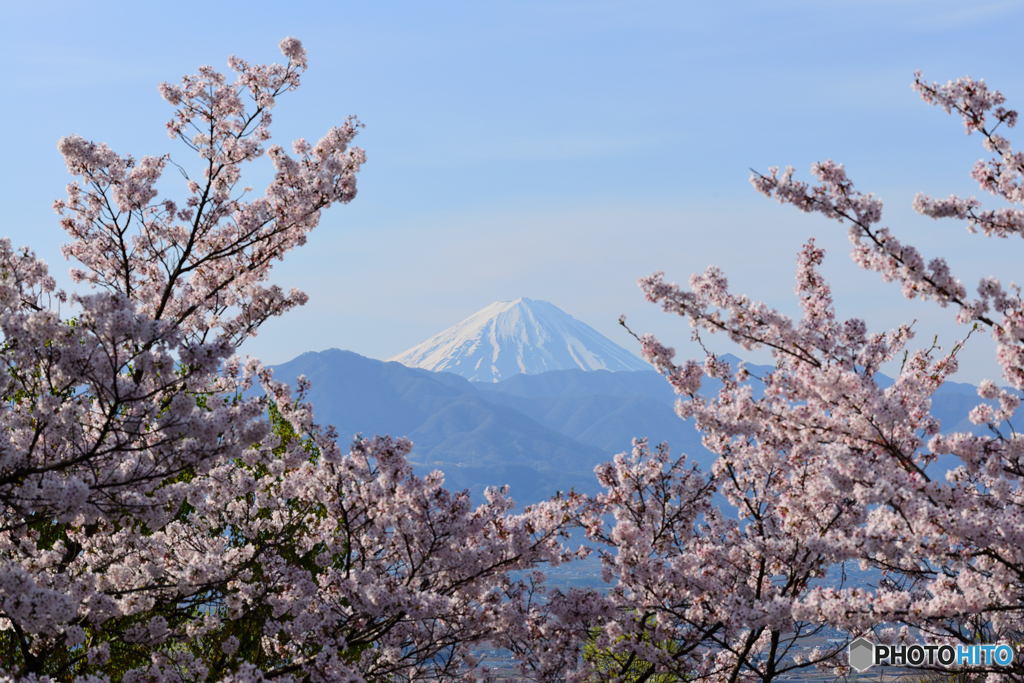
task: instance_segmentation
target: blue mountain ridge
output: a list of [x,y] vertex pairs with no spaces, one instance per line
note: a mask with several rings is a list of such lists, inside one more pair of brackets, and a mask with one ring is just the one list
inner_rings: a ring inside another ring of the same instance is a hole
[[[692,421],[683,421],[674,413],[675,395],[663,377],[653,371],[557,370],[534,375],[518,375],[497,383],[469,381],[455,374],[410,368],[398,363],[374,360],[349,351],[332,349],[320,352],[308,352],[274,368],[276,379],[293,383],[300,374],[313,381],[309,395],[318,424],[334,424],[343,442],[358,433],[366,436],[381,434],[407,437],[414,443],[411,460],[420,474],[440,468],[450,489],[469,489],[474,499],[480,500],[485,487],[509,484],[512,497],[523,505],[533,503],[571,489],[594,494],[598,489],[593,467],[632,447],[632,438],[646,436],[652,444],[666,441],[674,454],[685,453],[706,472],[715,458],[704,448]],[[944,431],[979,429],[966,420],[968,411],[980,402],[973,385],[948,382],[933,396],[933,413],[942,420]],[[747,365],[756,376],[771,370],[768,366]],[[717,382],[706,382],[701,392],[717,393]],[[944,459],[932,466],[944,470],[957,464]],[[740,360],[728,354],[723,359],[735,364]]]

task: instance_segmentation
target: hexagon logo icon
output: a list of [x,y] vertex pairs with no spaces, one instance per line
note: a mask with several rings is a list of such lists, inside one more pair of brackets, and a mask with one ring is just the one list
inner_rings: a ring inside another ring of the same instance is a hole
[[858,638],[850,643],[848,653],[850,666],[858,672],[862,672],[873,666],[874,654],[874,644],[865,638]]

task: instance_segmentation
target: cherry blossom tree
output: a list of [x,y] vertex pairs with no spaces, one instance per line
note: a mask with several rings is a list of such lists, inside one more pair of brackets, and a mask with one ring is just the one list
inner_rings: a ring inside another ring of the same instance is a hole
[[[911,325],[872,334],[863,320],[838,318],[829,286],[818,271],[826,253],[810,239],[797,258],[796,291],[803,316],[795,320],[766,305],[730,291],[725,274],[715,266],[690,278],[688,289],[666,282],[661,272],[639,281],[649,300],[688,320],[696,336],[723,333],[744,350],[769,349],[776,363],[769,373],[755,377],[742,363],[734,368],[710,351],[704,361],[674,362],[675,351],[648,334],[639,339],[644,357],[666,377],[680,397],[676,412],[695,421],[706,447],[718,457],[709,473],[638,440],[633,451],[596,470],[606,492],[573,509],[576,521],[598,545],[609,590],[554,592],[545,606],[524,600],[521,630],[508,630],[506,646],[520,654],[522,674],[537,680],[706,681],[770,681],[809,665],[848,676],[845,645],[863,633],[885,642],[925,639],[936,644],[1010,643],[1019,653],[1009,669],[979,664],[968,669],[996,680],[1021,680],[1024,625],[1024,439],[1011,425],[1024,385],[1024,307],[1018,287],[983,278],[973,300],[942,257],[929,260],[881,226],[882,202],[855,189],[842,166],[829,161],[813,167],[818,186],[795,180],[792,168],[751,177],[758,192],[848,225],[856,263],[902,285],[903,294],[955,308],[958,322],[993,334],[1005,389],[984,380],[970,420],[988,434],[947,432],[930,410],[933,393],[955,372],[964,339],[946,352],[935,345],[914,349]],[[925,83],[918,74],[913,86],[925,101],[961,115],[968,133],[980,133],[993,159],[976,163],[971,175],[1004,206],[986,210],[976,198],[917,196],[913,207],[926,216],[964,220],[970,231],[1003,238],[1024,233],[1024,156],[995,130],[1014,125],[1018,114],[1003,107],[1004,97],[969,77],[943,85]],[[873,586],[847,584],[843,568],[855,564],[880,576]],[[804,647],[827,628],[847,634],[824,647]],[[947,473],[930,466],[941,455],[955,455],[961,464]]]
[[[813,166],[817,186],[796,180],[792,168],[751,177],[755,189],[780,201],[848,225],[855,263],[901,285],[904,297],[929,299],[956,311],[957,322],[992,333],[1005,389],[986,379],[977,390],[982,400],[969,417],[988,434],[946,432],[931,412],[931,396],[956,369],[962,341],[946,352],[936,346],[911,348],[914,332],[908,324],[885,333],[870,333],[864,320],[837,318],[829,287],[818,271],[825,253],[810,239],[799,254],[796,292],[804,315],[797,320],[730,290],[724,272],[714,267],[691,277],[688,290],[665,281],[661,272],[639,282],[649,300],[688,320],[696,335],[723,333],[744,350],[769,349],[775,368],[760,378],[709,353],[705,361],[675,364],[673,351],[648,334],[640,340],[643,353],[681,395],[676,412],[695,421],[706,447],[719,457],[706,477],[640,445],[631,460],[621,458],[598,475],[608,492],[600,500],[616,517],[610,531],[591,517],[591,535],[616,551],[605,555],[606,571],[616,571],[617,584],[601,607],[579,617],[576,623],[600,625],[599,644],[620,654],[619,662],[648,661],[648,677],[670,671],[688,679],[769,681],[793,666],[813,664],[847,674],[840,647],[785,659],[805,635],[823,626],[890,640],[923,638],[938,643],[1010,642],[1020,650],[1024,621],[1024,441],[1011,424],[1024,388],[1024,304],[1017,286],[1004,287],[994,276],[980,281],[973,299],[942,257],[927,258],[881,226],[881,200],[855,190],[842,165],[830,161]],[[968,77],[943,85],[923,81],[918,73],[913,86],[924,100],[961,115],[968,134],[980,133],[993,159],[976,163],[972,175],[1002,206],[985,210],[977,198],[916,196],[914,207],[922,215],[966,221],[969,231],[1002,238],[1024,233],[1024,159],[997,130],[1015,125],[1017,113],[1005,108],[1003,95]],[[814,581],[852,561],[881,573],[876,586],[827,585]],[[974,667],[999,679],[1018,680],[1024,672],[1019,656],[1011,668]],[[946,474],[928,466],[940,455],[955,455],[961,464]],[[723,495],[739,519],[726,519],[710,501],[711,491]],[[881,381],[880,372],[899,361],[894,382]],[[562,657],[562,671],[582,670],[578,659]],[[722,387],[710,396],[700,391],[706,377]]]
[[[861,539],[863,558],[886,572],[887,582],[870,596],[855,590],[815,592],[802,608],[847,625],[883,620],[901,622],[935,638],[958,642],[1021,641],[1024,588],[1021,437],[1011,425],[1024,387],[1023,305],[1018,287],[1004,288],[995,276],[980,280],[973,300],[942,258],[924,259],[916,248],[901,243],[888,229],[880,227],[881,203],[854,190],[842,167],[828,163],[813,169],[821,185],[811,188],[775,171],[754,181],[758,189],[806,211],[818,211],[831,218],[849,222],[854,259],[863,267],[901,284],[905,296],[932,300],[944,307],[954,306],[960,323],[988,330],[996,341],[996,356],[1006,388],[999,388],[993,380],[982,381],[977,393],[986,400],[970,413],[972,423],[986,427],[989,434],[941,433],[939,423],[928,416],[926,398],[956,366],[956,351],[932,360],[927,373],[903,372],[887,396],[900,396],[900,404],[873,408],[870,422],[855,432],[847,427],[845,439],[877,462],[878,471],[895,473],[886,483],[851,482],[848,495],[874,506]],[[913,86],[925,101],[961,115],[967,134],[979,133],[994,159],[978,161],[970,175],[1004,207],[984,210],[976,197],[935,199],[919,193],[913,207],[924,216],[965,220],[968,230],[1002,238],[1021,233],[1024,226],[1024,153],[1014,152],[1008,140],[996,132],[1001,126],[1014,127],[1018,113],[1004,108],[1005,97],[969,77],[942,85],[925,82],[918,73]],[[935,481],[923,467],[938,455],[955,455],[962,464],[944,477],[946,481]],[[1023,670],[1018,660],[1013,673],[1019,676]]]
[[[4,398],[0,448],[0,678],[21,680],[144,681],[332,681],[452,679],[473,664],[467,648],[498,628],[520,585],[508,573],[570,558],[559,542],[568,502],[559,500],[515,515],[503,490],[489,490],[485,504],[471,507],[468,494],[447,492],[439,472],[420,478],[409,468],[407,440],[358,438],[345,453],[331,430],[316,426],[301,378],[296,396],[254,360],[240,361],[235,350],[267,320],[305,302],[305,294],[268,283],[272,263],[304,242],[325,208],[353,200],[364,152],[351,144],[361,124],[352,117],[314,143],[297,140],[291,154],[268,142],[272,111],[280,95],[297,88],[308,61],[299,41],[289,37],[279,44],[287,64],[255,65],[232,56],[233,81],[209,67],[159,90],[176,111],[166,130],[198,158],[181,166],[168,156],[133,158],[73,135],[57,143],[75,180],[55,207],[71,240],[63,252],[78,263],[71,276],[89,290],[66,295],[31,251],[0,240],[0,390]],[[267,155],[274,177],[259,196],[240,183],[244,165]],[[168,163],[183,173],[187,195],[181,203],[159,197]],[[267,398],[245,398],[257,383]]]
[[[751,438],[742,443],[720,438],[720,457],[711,473],[703,473],[684,456],[672,459],[665,445],[653,450],[641,438],[630,455],[623,454],[597,471],[605,492],[577,510],[577,521],[598,546],[608,591],[585,590],[554,594],[547,606],[523,617],[531,631],[511,634],[509,647],[521,655],[524,673],[539,680],[627,680],[632,682],[686,680],[776,680],[795,671],[816,666],[838,666],[847,640],[806,651],[802,647],[813,638],[823,642],[827,625],[817,619],[795,617],[792,607],[829,568],[844,561],[829,545],[827,540],[856,524],[849,505],[841,503],[821,508],[797,495],[796,487],[811,484],[820,473],[793,460],[794,446],[776,440],[763,446]],[[806,513],[798,533],[786,523]],[[709,431],[706,440],[709,446],[723,434]],[[738,519],[722,509],[723,502],[740,514]],[[780,493],[788,488],[793,495],[780,501]]]

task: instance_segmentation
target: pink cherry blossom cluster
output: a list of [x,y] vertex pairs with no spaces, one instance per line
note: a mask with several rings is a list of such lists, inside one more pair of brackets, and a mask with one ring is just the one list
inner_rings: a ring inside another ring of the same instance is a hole
[[[349,146],[361,125],[354,117],[330,131],[314,146],[300,139],[294,146],[297,159],[290,156],[279,146],[263,147],[270,136],[271,111],[279,94],[297,87],[307,59],[299,41],[287,38],[280,46],[289,64],[258,66],[233,57],[228,62],[238,76],[232,84],[209,66],[183,79],[180,86],[161,84],[161,94],[177,109],[168,129],[172,138],[179,138],[201,158],[201,180],[186,177],[189,194],[182,207],[172,200],[156,201],[156,185],[171,157],[134,159],[117,155],[105,145],[87,142],[78,136],[65,137],[57,144],[71,173],[82,179],[68,186],[68,198],[54,203],[72,240],[63,253],[85,266],[72,272],[76,278],[132,298],[140,313],[181,330],[188,338],[207,341],[216,338],[236,346],[265,320],[306,302],[305,294],[265,284],[272,261],[305,241],[307,233],[317,225],[322,210],[337,202],[348,203],[356,194],[355,176],[366,157],[361,149]],[[242,166],[267,152],[277,173],[263,195],[244,202],[250,188],[239,188]]]
[[[997,155],[995,159],[978,161],[970,173],[983,190],[1016,206],[1024,202],[1024,153],[1013,151],[1008,140],[995,132],[1004,123],[1008,129],[1014,127],[1018,112],[1004,108],[1005,97],[997,91],[990,92],[983,81],[975,81],[968,77],[943,85],[925,83],[919,71],[915,76],[914,88],[926,102],[939,105],[948,113],[955,111],[961,115],[968,135],[977,132],[983,136],[985,149]],[[1010,206],[992,210],[981,210],[981,203],[973,197],[964,199],[953,195],[946,199],[933,199],[921,193],[915,198],[914,207],[919,213],[933,217],[955,217],[968,222],[968,229],[973,232],[979,229],[987,235],[1006,237],[1012,234],[1024,234],[1024,209]],[[989,115],[995,123],[990,125]]]
[[[816,186],[795,179],[793,168],[752,175],[755,189],[780,201],[849,225],[854,262],[902,285],[904,295],[956,306],[958,321],[991,331],[1007,388],[983,381],[970,420],[988,433],[954,432],[932,415],[932,396],[955,371],[964,341],[945,351],[935,346],[913,349],[910,325],[872,335],[864,321],[838,319],[829,287],[818,270],[826,254],[810,239],[797,257],[796,291],[803,315],[797,320],[730,290],[724,272],[714,267],[690,278],[688,289],[666,282],[661,272],[639,281],[649,300],[688,320],[699,340],[701,332],[723,333],[744,349],[768,349],[776,361],[770,373],[757,378],[709,353],[705,361],[674,362],[675,351],[648,334],[640,338],[642,353],[680,394],[676,412],[695,421],[705,445],[718,459],[704,475],[638,443],[633,456],[597,470],[607,493],[596,499],[585,528],[600,545],[611,589],[574,629],[599,633],[595,643],[621,667],[612,674],[625,677],[641,661],[651,677],[665,672],[690,680],[774,680],[797,667],[815,666],[845,677],[849,672],[843,649],[850,638],[869,633],[881,643],[923,638],[938,643],[1008,642],[1021,653],[1024,614],[1024,438],[1013,428],[1024,382],[1024,304],[1016,287],[1005,289],[995,277],[982,279],[973,300],[942,258],[927,259],[880,224],[883,204],[873,196],[856,191],[843,166],[830,161],[813,166]],[[965,220],[972,230],[1004,237],[1020,229],[1022,156],[993,131],[998,124],[1014,125],[1017,113],[1003,108],[1004,96],[971,79],[929,86],[918,75],[914,86],[925,101],[962,115],[968,133],[980,132],[997,159],[974,169],[979,184],[1013,208],[985,211],[977,199],[932,200],[919,195],[914,206],[927,215]],[[876,571],[880,579],[870,587],[834,582],[852,565]],[[809,652],[800,645],[823,628],[840,629],[848,638]],[[1020,680],[1024,667],[1018,660],[1010,669],[974,667],[994,680]],[[583,649],[563,670],[597,674]],[[940,455],[958,462],[946,475],[931,466]],[[895,381],[881,381],[881,369],[899,360]],[[716,381],[717,393],[702,391],[701,374]]]

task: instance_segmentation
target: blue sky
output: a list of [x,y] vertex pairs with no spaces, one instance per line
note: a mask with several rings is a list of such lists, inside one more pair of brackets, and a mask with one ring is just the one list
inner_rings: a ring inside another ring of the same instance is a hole
[[[71,133],[107,143],[119,153],[186,155],[163,131],[171,110],[155,89],[207,63],[224,70],[230,53],[255,62],[278,61],[277,41],[291,34],[303,40],[311,61],[300,90],[280,100],[275,111],[274,140],[315,139],[353,113],[367,125],[358,142],[369,154],[353,204],[331,208],[308,243],[275,269],[274,281],[309,293],[307,307],[268,324],[243,350],[274,364],[308,351],[336,347],[383,359],[401,352],[496,300],[530,297],[548,300],[630,349],[635,347],[615,321],[625,312],[636,331],[652,331],[690,356],[689,327],[644,302],[635,279],[659,269],[678,282],[713,262],[725,269],[735,289],[792,312],[794,255],[809,235],[830,250],[826,266],[843,317],[865,317],[873,330],[917,319],[918,342],[951,344],[964,330],[949,323],[952,312],[901,299],[897,288],[850,264],[844,228],[758,196],[749,185],[750,168],[793,165],[806,180],[812,162],[829,158],[845,163],[857,186],[886,200],[885,222],[928,256],[945,255],[970,288],[982,274],[1019,281],[1024,244],[968,235],[960,224],[920,218],[909,208],[915,192],[975,194],[967,172],[984,151],[957,121],[922,103],[909,88],[915,69],[940,82],[970,73],[1004,92],[1014,107],[1024,108],[1024,81],[1019,52],[1024,2],[793,2],[431,2],[215,3],[5,2],[0,14],[7,79],[1,117],[7,145],[0,186],[9,237],[36,250],[61,278],[68,268],[58,252],[64,236],[50,207],[68,181],[55,141]],[[995,372],[989,341],[972,339],[957,380],[974,382]],[[726,340],[714,338],[714,349],[735,352]]]

